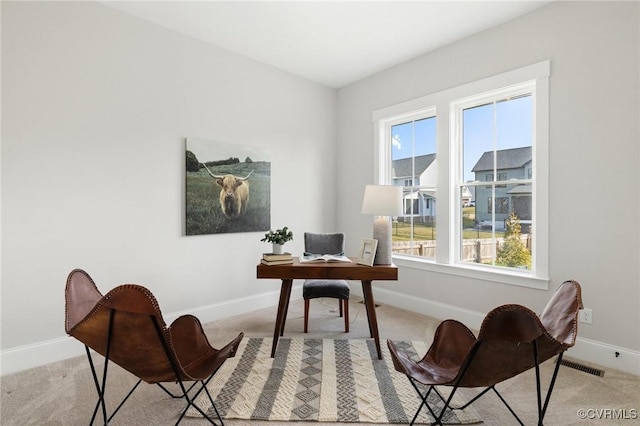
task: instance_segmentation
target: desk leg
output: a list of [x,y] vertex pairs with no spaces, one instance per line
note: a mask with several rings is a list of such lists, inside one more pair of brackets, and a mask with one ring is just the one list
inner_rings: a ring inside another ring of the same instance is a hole
[[283,279],[281,288],[276,320],[274,330],[274,334],[271,354],[271,358],[273,358],[277,347],[278,339],[284,329],[288,307],[292,286],[292,280]]
[[287,295],[284,307],[284,314],[281,326],[280,332],[280,336],[282,337],[284,333],[285,325],[288,313],[289,304],[290,302],[290,298],[292,287],[292,280],[287,280],[289,281]]
[[362,280],[362,286],[364,299],[370,331],[371,335],[374,339],[378,355],[378,359],[382,359],[382,354],[381,350],[378,330],[377,319],[375,309],[375,304],[373,295],[372,290],[372,284],[371,280]]

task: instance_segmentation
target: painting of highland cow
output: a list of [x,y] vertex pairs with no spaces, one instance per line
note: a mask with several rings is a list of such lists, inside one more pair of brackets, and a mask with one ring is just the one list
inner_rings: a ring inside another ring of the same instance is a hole
[[268,153],[263,150],[245,145],[217,142],[198,139],[186,139],[186,194],[185,235],[192,235],[263,231],[270,230],[270,161]]

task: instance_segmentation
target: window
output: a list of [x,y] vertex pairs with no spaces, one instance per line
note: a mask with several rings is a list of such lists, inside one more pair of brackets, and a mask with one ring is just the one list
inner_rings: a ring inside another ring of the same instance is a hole
[[[451,141],[461,151],[462,174],[452,177],[461,191],[465,188],[475,187],[476,200],[487,200],[476,204],[473,210],[462,208],[461,226],[458,230],[460,247],[458,261],[511,269],[530,270],[532,266],[532,235],[533,227],[531,210],[533,194],[533,174],[529,175],[533,161],[534,83],[526,82],[517,85],[495,90],[453,101],[451,105],[453,110],[452,119],[454,126],[461,129]],[[475,227],[468,227],[468,218],[474,218]],[[475,184],[483,180],[482,186]]]
[[[403,186],[404,216],[394,218],[393,239],[394,262],[401,265],[530,287],[547,288],[548,268],[548,85],[550,63],[546,61],[376,111],[372,116],[378,127],[376,165],[378,183]],[[505,255],[514,247],[521,251],[522,257]]]
[[431,259],[435,258],[435,237],[436,217],[435,198],[437,171],[435,148],[436,135],[434,110],[423,110],[390,122],[385,127],[386,139],[391,140],[390,177],[387,184],[403,186],[403,215],[393,219],[392,238],[394,244],[394,252]]
[[[489,214],[494,213],[503,214],[507,215],[510,213],[509,206],[509,197],[497,197],[494,204],[492,197],[489,197],[487,201],[487,209],[486,209]],[[475,217],[478,218],[480,217],[476,209]],[[495,222],[490,222],[493,229],[495,226]]]

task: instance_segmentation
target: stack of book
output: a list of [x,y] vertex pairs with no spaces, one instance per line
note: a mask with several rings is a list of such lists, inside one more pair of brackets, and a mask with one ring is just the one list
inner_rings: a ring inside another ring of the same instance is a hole
[[291,253],[274,254],[275,253],[264,253],[262,258],[261,263],[267,265],[273,265],[288,264],[293,263],[293,258]]

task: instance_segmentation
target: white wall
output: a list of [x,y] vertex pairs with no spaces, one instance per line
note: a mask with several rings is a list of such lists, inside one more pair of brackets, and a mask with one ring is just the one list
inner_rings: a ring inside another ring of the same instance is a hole
[[81,352],[81,345],[70,346],[64,331],[64,286],[68,272],[77,266],[90,272],[103,292],[123,282],[137,282],[150,288],[159,300],[164,313],[197,312],[204,321],[276,304],[279,282],[255,280],[255,266],[261,253],[270,248],[259,241],[263,233],[241,233],[183,237],[185,137],[194,137],[255,146],[270,150],[272,165],[272,228],[288,225],[298,235],[289,248],[301,251],[303,230],[332,230],[337,218],[333,209],[335,177],[335,91],[92,2],[2,2],[2,301],[2,374]]
[[[574,356],[640,374],[638,363],[640,348],[639,198],[638,3],[557,2],[521,18],[433,52],[345,88],[336,92],[92,2],[7,2],[0,2],[2,17],[2,191],[1,266],[2,374],[80,353],[78,344],[64,335],[64,280],[72,267],[86,268],[104,291],[125,281],[146,284],[156,295],[169,319],[183,312],[196,313],[203,321],[276,304],[279,283],[255,281],[255,261],[265,248],[258,233],[183,237],[184,137],[195,137],[267,147],[272,155],[272,227],[288,225],[299,235],[305,230],[345,230],[349,253],[355,253],[360,239],[371,235],[371,220],[359,214],[364,186],[373,181],[373,132],[371,111],[545,59],[552,60],[551,93],[550,291],[527,289],[401,268],[399,283],[376,284],[376,299],[439,317],[452,316],[473,323],[492,307],[505,302],[521,302],[539,311],[562,280],[573,278],[582,282],[585,304],[593,310],[594,325],[581,325]],[[302,241],[297,237],[290,249],[301,251]]]
[[361,194],[365,185],[372,182],[374,173],[372,111],[544,60],[551,59],[550,98],[550,290],[544,291],[517,287],[406,268],[400,270],[398,283],[378,285],[378,299],[412,308],[428,315],[456,315],[478,323],[485,313],[499,304],[510,302],[521,303],[540,311],[560,283],[567,279],[576,279],[582,284],[584,305],[593,309],[593,325],[579,325],[580,342],[570,353],[582,359],[640,374],[639,172],[639,36],[639,6],[637,2],[555,2],[530,14],[428,54],[351,85],[338,91],[338,143],[343,153],[339,158],[339,204],[345,207],[340,212],[337,227],[348,230],[349,250],[353,250],[359,239],[371,235],[371,223],[360,216]]

